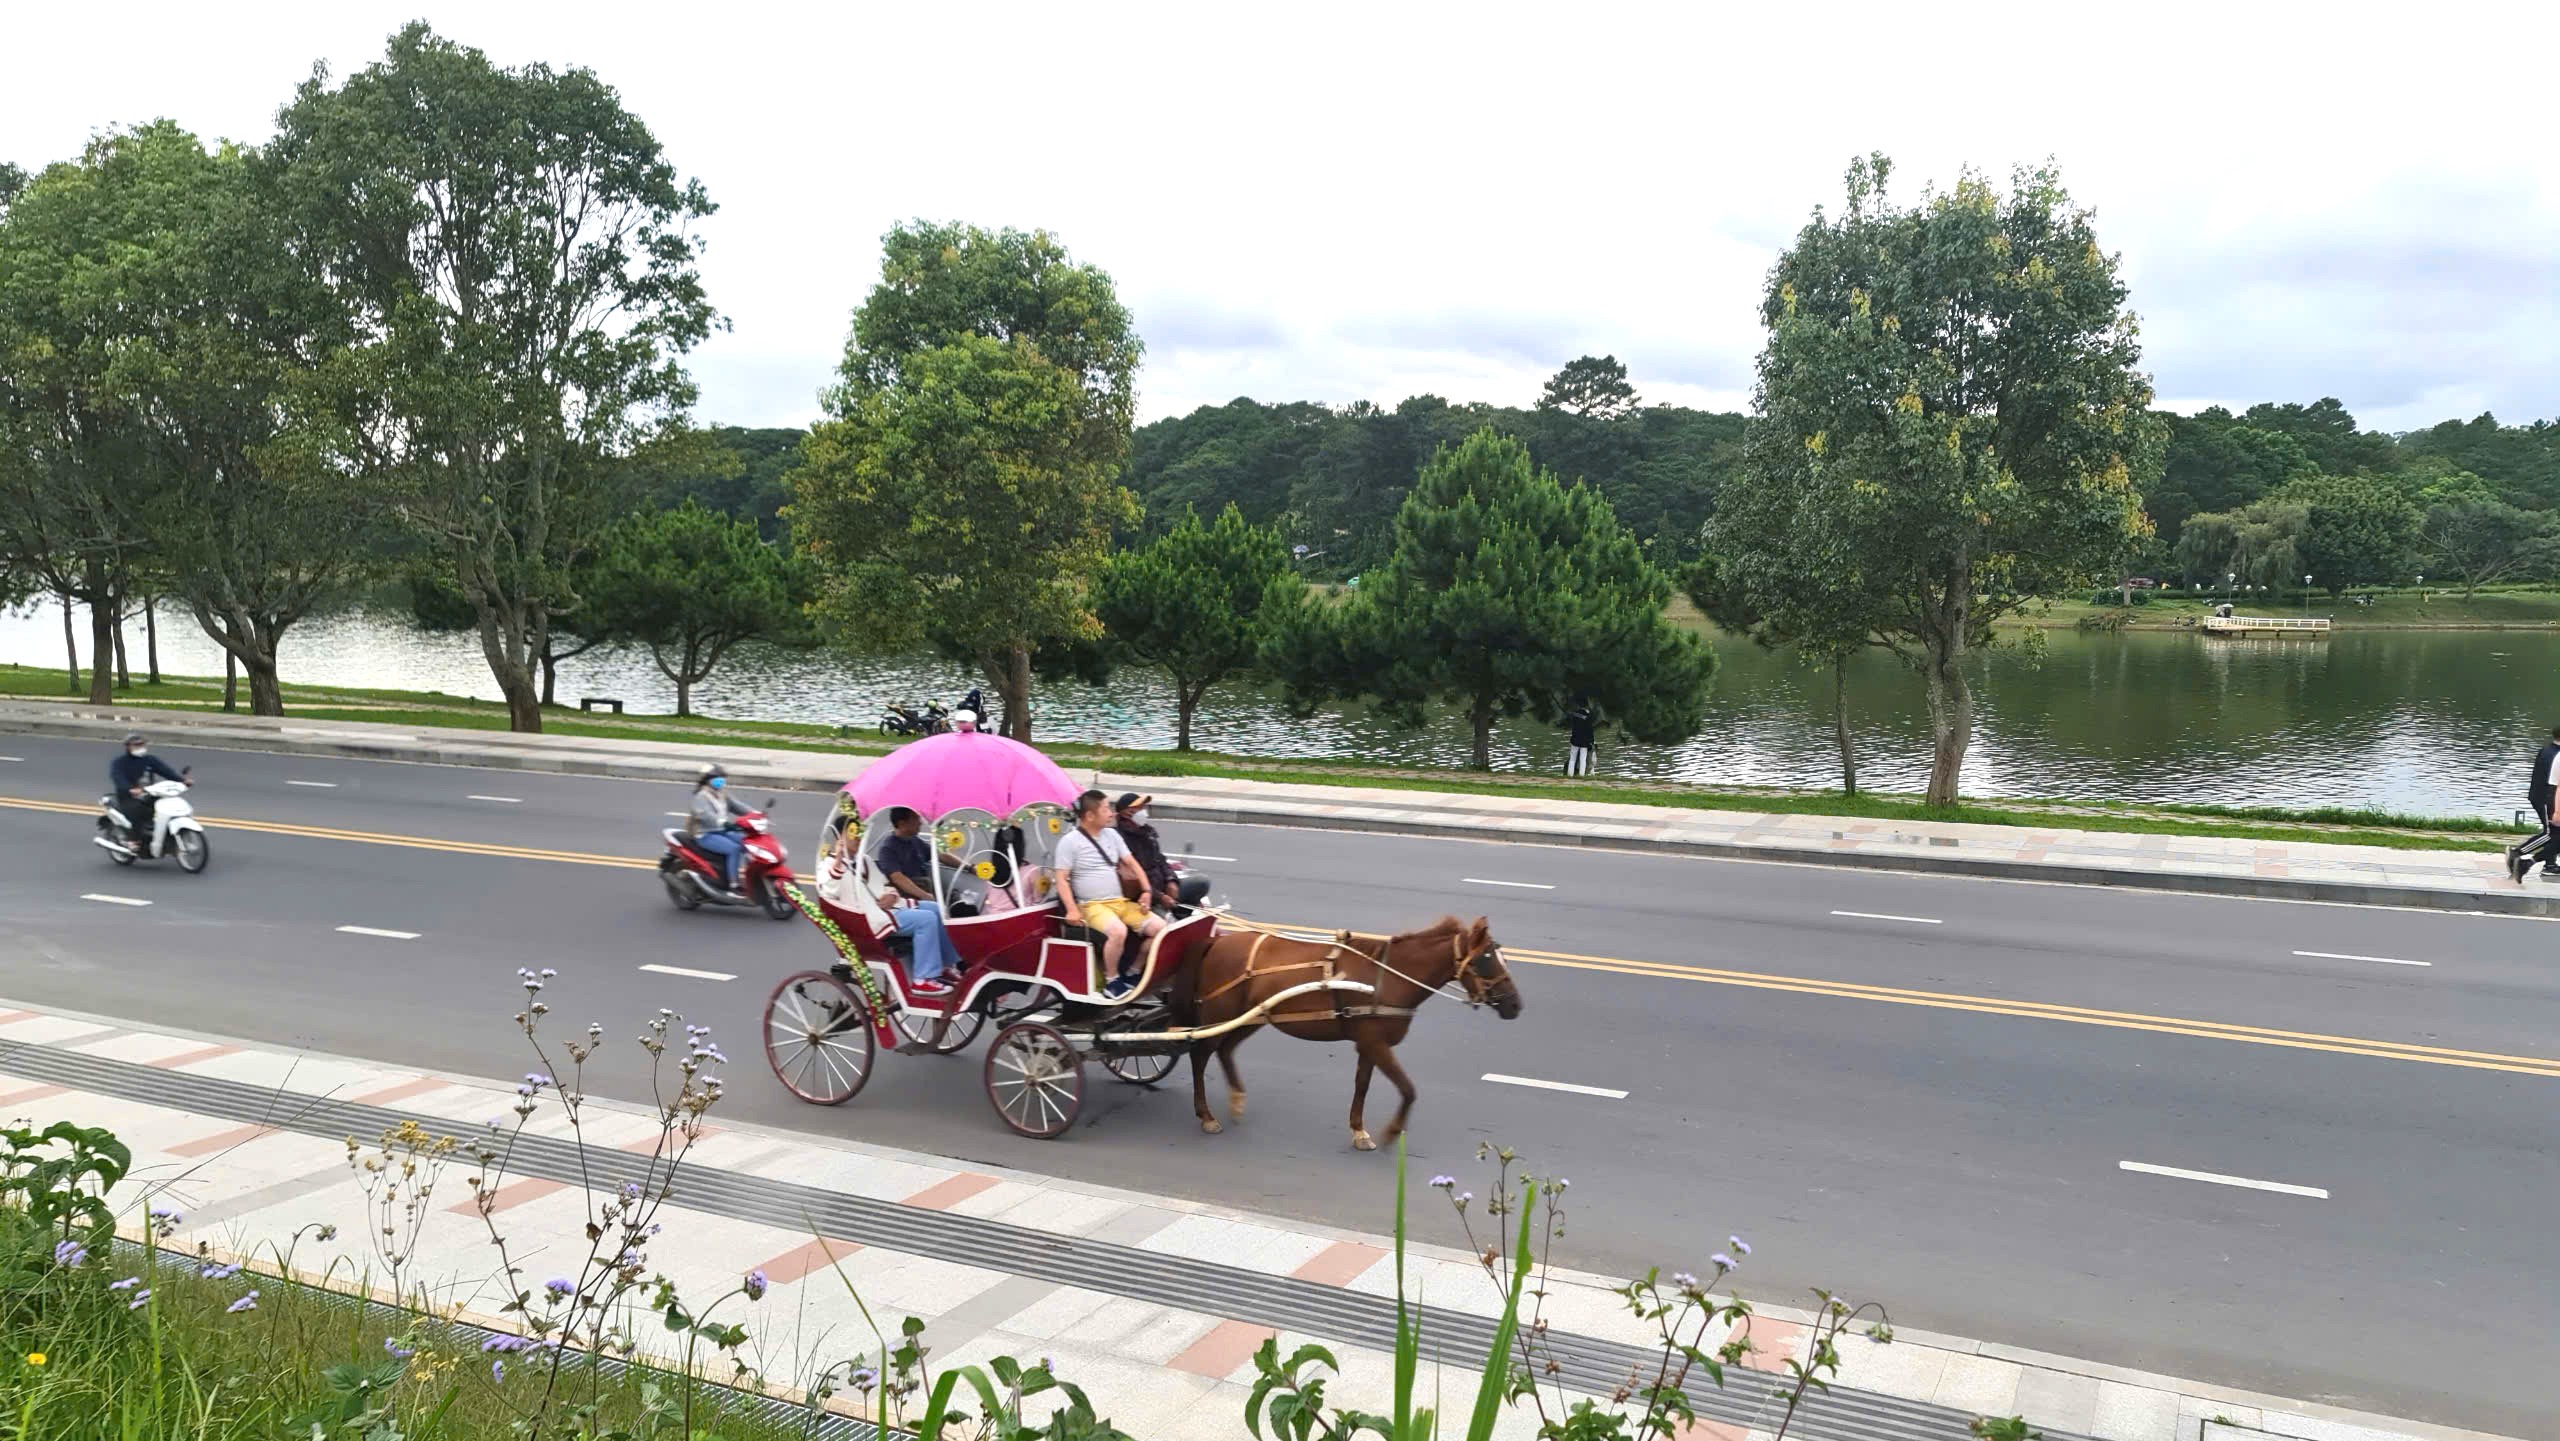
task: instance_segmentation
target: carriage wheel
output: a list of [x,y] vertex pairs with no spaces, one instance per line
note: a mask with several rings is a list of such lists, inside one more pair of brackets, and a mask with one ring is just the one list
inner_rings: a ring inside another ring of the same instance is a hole
[[901,1009],[895,1018],[896,1026],[909,1040],[935,1054],[946,1055],[956,1053],[968,1047],[982,1030],[986,1019],[983,1013],[974,1010],[946,1016]]
[[1019,1134],[1038,1139],[1054,1139],[1070,1127],[1080,1111],[1083,1088],[1081,1054],[1062,1032],[1040,1022],[1020,1022],[1000,1030],[985,1061],[985,1082],[990,1101],[1005,1124]]
[[783,979],[769,998],[764,1019],[765,1049],[774,1074],[788,1090],[805,1101],[825,1105],[842,1105],[862,1089],[873,1069],[876,1048],[866,1006],[854,991],[827,973],[802,972]]
[[1123,1053],[1105,1052],[1101,1058],[1103,1066],[1117,1079],[1128,1084],[1144,1087],[1152,1087],[1163,1079],[1174,1067],[1176,1056],[1170,1053]]

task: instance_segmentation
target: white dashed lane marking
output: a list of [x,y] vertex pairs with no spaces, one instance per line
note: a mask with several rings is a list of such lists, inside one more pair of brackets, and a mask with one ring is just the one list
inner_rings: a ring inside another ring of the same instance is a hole
[[733,981],[737,978],[734,974],[649,963],[638,967],[641,971],[693,979],[721,982]]
[[1928,925],[1943,924],[1940,919],[1881,913],[1868,913],[1833,909],[1829,914],[1835,917],[1876,920]]
[[290,779],[285,783],[290,786],[313,788],[337,788],[338,783],[332,782]]
[[1488,1082],[1614,1099],[1625,1099],[1629,1093],[1624,1090],[1591,1086],[1495,1073],[1485,1073],[1481,1079]]
[[521,803],[520,798],[505,796],[472,794],[467,796],[468,799],[498,803],[513,804]]
[[336,928],[337,932],[348,934],[398,940],[413,940],[419,938],[421,933],[351,925],[343,925]]
[[1461,883],[1500,887],[1543,890],[1552,890],[1558,888],[1552,884],[1520,882],[1494,879],[1463,878]]
[[2267,1181],[2224,1174],[2169,1167],[2133,1161],[2121,1161],[2118,1166],[2124,1171],[2247,1189],[2319,1199],[2330,1199],[2330,1193],[2322,1188]]
[[82,899],[95,902],[132,907],[145,907],[154,904],[150,900],[96,893],[83,894]]
[[2412,960],[2346,953],[2335,953],[2306,950],[2295,950],[2291,953],[2296,957],[2305,958],[2342,960],[2417,967],[2432,967],[2432,961]]

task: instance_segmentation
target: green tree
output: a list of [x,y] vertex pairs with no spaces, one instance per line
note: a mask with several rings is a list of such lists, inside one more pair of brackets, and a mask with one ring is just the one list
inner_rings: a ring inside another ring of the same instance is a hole
[[1585,419],[1605,421],[1632,416],[1640,401],[1628,378],[1626,367],[1612,355],[1595,357],[1586,355],[1569,362],[1545,384],[1537,407],[1542,411],[1558,411]]
[[1831,671],[1833,736],[1840,759],[1844,795],[1858,794],[1856,747],[1848,716],[1846,680],[1848,666],[1861,651],[1881,643],[1872,631],[1872,619],[1886,608],[1890,598],[1865,591],[1867,572],[1855,567],[1785,573],[1753,572],[1756,586],[1745,583],[1745,572],[1703,551],[1680,571],[1681,588],[1699,612],[1721,628],[1766,649],[1792,648],[1805,662]]
[[2404,458],[2441,461],[2452,468],[2481,476],[2494,490],[2497,500],[2532,511],[2560,508],[2560,421],[2543,420],[2524,426],[2501,426],[2493,414],[2484,413],[2468,421],[2449,420],[2399,437],[2398,450]]
[[2281,433],[2295,440],[2319,471],[2338,476],[2390,470],[2399,459],[2398,448],[2390,435],[2360,430],[2356,421],[2337,398],[2325,397],[2308,405],[2296,403],[2262,403],[2251,407],[2241,419],[2253,428]]
[[1470,728],[1472,766],[1490,770],[1492,734],[1499,718],[1534,715],[1554,723],[1576,699],[1586,699],[1616,728],[1638,741],[1669,744],[1696,733],[1715,659],[1702,639],[1671,624],[1662,613],[1672,587],[1591,486],[1566,487],[1534,465],[1525,446],[1488,428],[1441,452],[1425,467],[1395,516],[1393,551],[1343,605],[1290,604],[1274,627],[1269,658],[1302,704],[1324,695],[1372,698],[1380,712],[1406,725],[1420,725],[1432,700],[1456,705]]
[[2187,516],[2200,512],[2233,510],[2251,503],[2292,480],[2316,473],[2318,468],[2294,437],[2281,431],[2260,429],[2237,420],[2216,406],[2191,416],[2166,415],[2167,435],[2161,475],[2144,490],[2145,509],[2163,542],[2174,547]]
[[2116,259],[2099,249],[2088,212],[2074,207],[2051,169],[2021,171],[2006,197],[1974,174],[1907,210],[1885,198],[1890,163],[1878,155],[1850,167],[1845,210],[1835,218],[1818,211],[1774,270],[1762,312],[1770,334],[1759,364],[1759,408],[1749,464],[1720,494],[1711,545],[1748,594],[1780,589],[1788,572],[1857,571],[1853,594],[1878,598],[1865,629],[1922,675],[1934,738],[1928,802],[1954,804],[1974,719],[1964,656],[1989,640],[1991,622],[2037,595],[2084,587],[2140,533],[2139,482],[2158,468],[2158,436]]
[[717,322],[697,274],[701,242],[689,227],[714,209],[699,183],[681,180],[650,131],[593,72],[535,64],[507,69],[415,22],[392,38],[386,57],[335,86],[316,74],[282,111],[269,153],[301,261],[325,276],[359,339],[324,361],[302,400],[325,463],[361,475],[385,507],[448,562],[517,731],[542,728],[536,661],[553,612],[575,609],[569,564],[612,516],[591,497],[614,461],[673,423],[695,395],[680,360]]
[[1288,613],[1300,584],[1278,531],[1250,524],[1232,504],[1205,526],[1194,512],[1149,544],[1114,556],[1100,578],[1097,611],[1110,642],[1139,660],[1167,671],[1177,691],[1177,749],[1190,750],[1193,719],[1208,687],[1253,666],[1265,640],[1262,613],[1267,595],[1278,613]]
[[2175,562],[2186,576],[2215,584],[2229,582],[2279,590],[2298,583],[2304,571],[2303,549],[2309,526],[2309,505],[2301,500],[2270,496],[2233,511],[2198,513],[2187,518],[2175,550]]
[[2394,583],[2412,574],[2422,515],[2419,506],[2387,481],[2368,476],[2321,475],[2296,481],[2275,494],[2277,499],[2302,503],[2307,509],[2300,550],[2303,571],[2333,595],[2350,586]]
[[93,140],[77,161],[56,164],[17,190],[0,216],[0,553],[36,586],[89,607],[92,656],[87,698],[98,705],[112,701],[119,622],[136,590],[137,573],[152,563],[151,524],[165,493],[165,471],[154,460],[143,416],[119,368],[129,328],[122,289],[129,269],[159,255],[141,221],[164,186],[145,161],[151,148],[132,135],[110,134]]
[[875,649],[930,644],[971,661],[1004,704],[1003,733],[1028,741],[1036,660],[1098,639],[1091,592],[1114,530],[1136,524],[1138,507],[1117,479],[1128,449],[1130,400],[1140,345],[1103,271],[1074,263],[1048,234],[920,224],[894,230],[884,241],[883,279],[857,313],[840,383],[825,399],[830,418],[812,430],[793,478],[792,528],[823,574],[822,607],[848,643]]
[[689,499],[673,510],[645,510],[626,517],[604,533],[591,579],[586,583],[581,623],[598,636],[646,644],[658,668],[676,687],[677,715],[691,716],[692,692],[738,642],[770,634],[788,625],[794,601],[790,561],[760,537],[755,524],[704,508]]
[[2481,586],[2552,565],[2555,533],[2553,519],[2548,513],[2529,512],[2495,499],[2459,495],[2437,500],[2425,509],[2417,543],[2427,569],[2461,584],[2466,600]]

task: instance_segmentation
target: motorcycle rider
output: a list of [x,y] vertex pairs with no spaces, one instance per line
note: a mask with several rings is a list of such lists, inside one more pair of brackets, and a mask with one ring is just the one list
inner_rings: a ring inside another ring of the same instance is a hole
[[726,792],[726,768],[716,763],[704,766],[698,774],[692,798],[688,831],[702,851],[721,859],[725,872],[724,887],[733,894],[738,890],[738,877],[743,855],[742,835],[732,822],[732,816],[746,814],[750,809]]
[[157,800],[146,792],[145,786],[156,780],[184,781],[184,776],[162,759],[149,753],[145,736],[136,731],[125,736],[123,752],[110,761],[110,793],[131,828],[125,844],[137,855],[149,855]]

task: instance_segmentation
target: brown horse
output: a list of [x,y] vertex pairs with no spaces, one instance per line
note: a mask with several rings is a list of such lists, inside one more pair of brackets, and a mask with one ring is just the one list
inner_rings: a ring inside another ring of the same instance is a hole
[[[1421,1003],[1456,981],[1469,1005],[1487,1004],[1505,1021],[1519,1016],[1522,999],[1484,917],[1468,922],[1446,917],[1422,929],[1390,937],[1339,934],[1332,942],[1301,941],[1257,931],[1223,932],[1177,982],[1171,1005],[1179,1024],[1206,1027],[1232,1021],[1293,987],[1330,980],[1358,982],[1371,992],[1313,990],[1276,1002],[1266,1019],[1268,1026],[1304,1040],[1354,1042],[1359,1060],[1349,1121],[1354,1148],[1365,1151],[1378,1148],[1364,1124],[1363,1106],[1373,1071],[1382,1071],[1400,1093],[1400,1104],[1382,1139],[1391,1142],[1403,1132],[1417,1092],[1394,1054]],[[1205,1093],[1206,1060],[1214,1052],[1228,1083],[1231,1118],[1241,1120],[1247,1096],[1233,1060],[1234,1051],[1257,1027],[1247,1026],[1195,1043],[1189,1051],[1196,1113],[1204,1131],[1215,1133],[1223,1128],[1209,1110]]]

